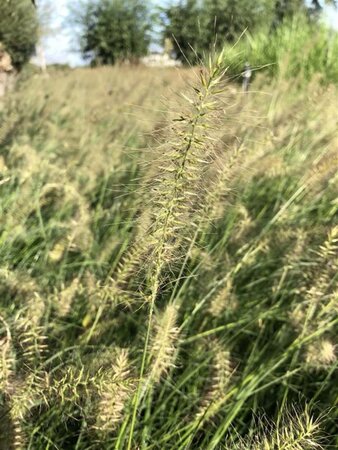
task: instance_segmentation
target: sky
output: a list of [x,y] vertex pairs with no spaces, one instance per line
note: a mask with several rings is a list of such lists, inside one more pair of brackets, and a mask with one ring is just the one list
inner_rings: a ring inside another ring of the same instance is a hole
[[[76,51],[77,45],[75,34],[71,29],[69,25],[66,25],[69,10],[72,0],[37,0],[37,4],[40,11],[46,11],[50,19],[49,30],[46,34],[46,38],[43,38],[41,47],[43,50],[47,64],[59,63],[62,64],[69,64],[73,66],[83,65],[84,63],[79,52]],[[39,63],[39,48],[38,50],[38,56],[34,58],[34,62]]]
[[[79,52],[76,51],[77,46],[76,37],[74,32],[66,23],[69,7],[75,0],[38,0],[37,2],[39,8],[45,8],[49,9],[51,18],[50,23],[51,31],[46,38],[44,38],[42,47],[48,64],[57,63],[62,63],[74,66],[83,65],[84,63]],[[329,25],[338,30],[338,10],[335,10],[333,6],[326,6],[324,12],[325,19]],[[36,57],[34,62],[39,63],[39,57]]]

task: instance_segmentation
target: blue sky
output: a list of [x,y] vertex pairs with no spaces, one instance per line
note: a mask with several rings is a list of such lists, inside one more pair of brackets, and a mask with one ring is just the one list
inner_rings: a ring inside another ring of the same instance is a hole
[[[74,0],[38,0],[39,7],[45,7],[50,10],[51,22],[51,31],[43,42],[43,47],[47,63],[67,63],[73,66],[84,64],[80,55],[75,49],[77,45],[76,39],[74,33],[69,27],[65,26],[65,22],[68,14],[68,9],[71,4],[74,4]],[[333,27],[338,29],[338,12],[332,7],[326,7],[324,12],[326,21]],[[165,2],[162,0],[156,3]]]
[[83,63],[81,56],[76,50],[77,44],[76,39],[69,26],[66,26],[66,22],[72,0],[37,0],[38,7],[42,10],[46,10],[49,17],[50,15],[50,29],[43,40],[42,45],[45,55],[47,63],[67,63],[73,66],[84,64]]

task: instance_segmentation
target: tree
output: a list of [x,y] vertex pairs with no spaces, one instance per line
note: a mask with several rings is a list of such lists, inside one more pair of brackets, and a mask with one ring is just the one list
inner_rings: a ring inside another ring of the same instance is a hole
[[274,29],[285,20],[292,17],[297,13],[307,11],[303,0],[275,0],[275,9],[274,20],[272,25]]
[[113,64],[121,60],[129,60],[139,58],[147,53],[150,40],[150,29],[149,12],[143,1],[137,0],[90,0],[80,6],[82,9],[75,12],[75,20],[80,26],[80,45],[82,53],[85,58],[90,58],[94,64]]
[[35,46],[39,38],[38,25],[38,20],[36,11],[30,0],[0,0],[0,41],[10,55],[14,66],[19,69],[26,63],[35,51]]
[[249,0],[181,0],[179,4],[172,5],[163,10],[164,35],[166,38],[171,37],[174,42],[177,58],[183,60],[188,60],[193,63],[202,57],[202,55],[210,50],[213,45],[219,43],[220,45],[225,41],[234,41],[238,36],[242,32],[247,28],[251,29],[263,20],[262,12],[265,16],[268,10],[271,16],[272,7],[271,6],[272,0],[257,0],[253,2]]
[[273,9],[271,0],[257,0],[254,2],[246,0],[204,0],[204,8],[208,17],[208,23],[207,27],[209,32],[208,41],[210,42],[216,37],[231,42],[237,39],[240,34],[246,29],[250,30],[271,18],[271,14]]
[[177,59],[194,63],[198,61],[203,56],[203,52],[208,45],[207,22],[208,18],[205,14],[205,10],[200,5],[199,0],[186,0],[185,2],[181,1],[178,5],[172,5],[167,8],[162,10],[163,15],[164,37],[172,40],[174,49]]
[[[244,30],[252,31],[261,25],[267,29],[276,28],[286,19],[290,18],[296,14],[311,12],[317,11],[320,6],[320,0],[314,0],[306,3],[302,0],[181,0],[180,2],[163,9],[162,12],[164,29],[163,34],[164,38],[172,38],[177,58],[191,63],[195,63],[216,44],[222,46],[225,41],[233,43]],[[334,4],[337,0],[328,0],[325,2]]]
[[302,13],[306,15],[311,19],[312,18],[316,19],[321,12],[323,8],[323,4],[330,4],[336,7],[337,5],[337,0],[307,0],[309,1],[301,0],[275,0],[275,12],[273,24],[272,24],[274,29],[285,20],[292,18],[296,14]]

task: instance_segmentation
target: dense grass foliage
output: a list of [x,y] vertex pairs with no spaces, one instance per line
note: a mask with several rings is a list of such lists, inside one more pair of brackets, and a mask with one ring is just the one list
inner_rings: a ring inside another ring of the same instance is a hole
[[256,71],[262,71],[270,77],[292,79],[297,83],[303,83],[309,81],[316,75],[325,83],[338,82],[338,34],[334,29],[329,29],[320,23],[313,24],[304,16],[296,16],[291,20],[286,21],[274,30],[259,30],[253,33],[247,32],[234,46],[229,44],[225,55],[225,64],[229,65],[229,71],[233,77],[237,77],[243,69],[245,63],[249,62]]
[[206,69],[168,70],[122,67],[51,72],[49,79],[37,75],[22,82],[19,91],[8,98],[1,114],[0,181],[1,208],[0,285],[0,400],[1,416],[0,449],[215,449],[272,450],[335,449],[338,445],[337,409],[338,385],[336,349],[338,316],[337,265],[338,231],[336,86],[320,84],[316,78],[299,88],[283,77],[268,84],[259,76],[248,95],[224,81],[223,55]]

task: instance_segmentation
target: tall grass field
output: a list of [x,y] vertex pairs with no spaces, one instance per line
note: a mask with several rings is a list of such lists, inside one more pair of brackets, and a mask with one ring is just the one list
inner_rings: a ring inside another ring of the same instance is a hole
[[0,450],[61,450],[305,450],[338,449],[338,272],[338,184],[337,85],[333,76],[334,58],[327,69],[300,71],[283,58],[274,77],[262,69],[246,93],[232,79],[235,54],[241,54],[241,46],[211,57],[204,67],[169,69],[124,66],[62,70],[50,69],[48,78],[40,73],[21,76],[16,91],[8,95],[1,107],[0,182],[1,213],[0,232]]

